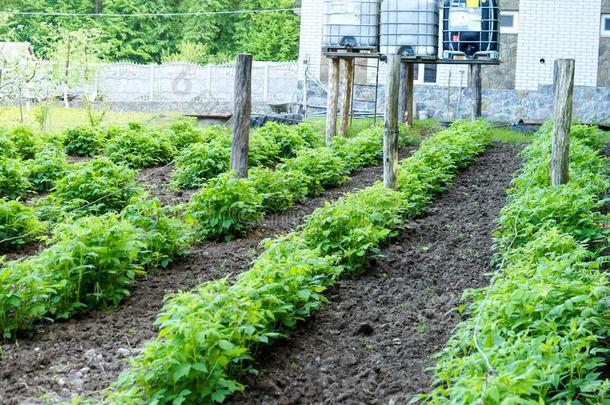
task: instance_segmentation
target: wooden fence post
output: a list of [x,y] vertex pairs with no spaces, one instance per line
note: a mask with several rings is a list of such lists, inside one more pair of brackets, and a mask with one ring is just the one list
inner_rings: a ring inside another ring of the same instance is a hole
[[355,58],[344,58],[345,70],[344,74],[345,76],[345,88],[343,94],[343,98],[341,115],[340,128],[339,132],[341,136],[346,136],[349,128],[351,110],[352,100],[353,86],[354,76]]
[[415,118],[414,91],[414,63],[407,63],[407,82],[406,99],[406,103],[407,123],[409,127],[413,127],[413,122]]
[[474,121],[481,117],[482,113],[482,100],[481,77],[481,65],[477,64],[469,64],[470,74],[470,82],[472,93],[472,110],[471,119]]
[[331,142],[336,133],[337,119],[338,101],[340,68],[340,58],[331,58],[330,61],[329,82],[327,100],[326,129],[326,142],[328,146]]
[[397,189],[398,153],[399,146],[398,143],[399,136],[398,115],[398,100],[400,73],[400,67],[401,59],[399,55],[391,54],[387,56],[387,78],[385,92],[385,120],[383,150],[384,172],[384,184],[386,188]]
[[246,178],[248,174],[248,160],[249,138],[251,123],[251,88],[252,58],[252,54],[238,54],[236,64],[235,74],[233,128],[233,136],[231,148],[231,156],[230,161],[232,170],[234,171],[237,178]]
[[558,187],[569,182],[569,155],[571,123],[572,119],[575,59],[560,59],[555,61],[555,76],[554,80],[555,84],[554,99],[554,126],[553,133],[552,152],[550,164],[550,171],[551,183],[553,187]]

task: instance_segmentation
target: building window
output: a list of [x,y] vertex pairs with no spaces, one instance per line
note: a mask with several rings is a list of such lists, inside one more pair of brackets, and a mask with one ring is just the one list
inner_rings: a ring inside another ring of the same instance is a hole
[[506,33],[510,34],[511,33],[516,34],[518,31],[518,12],[512,11],[502,11],[500,14],[500,27],[501,33]]
[[437,84],[437,64],[414,64],[414,78],[416,83],[421,84]]
[[601,35],[605,37],[610,37],[610,14],[605,14],[607,15],[602,15],[601,30]]

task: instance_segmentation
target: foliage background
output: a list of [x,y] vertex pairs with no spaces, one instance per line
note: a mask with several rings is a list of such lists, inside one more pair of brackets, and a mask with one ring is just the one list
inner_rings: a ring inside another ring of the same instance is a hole
[[[296,59],[298,50],[299,17],[292,12],[233,14],[207,16],[153,17],[85,17],[28,16],[8,15],[6,24],[0,25],[0,40],[25,41],[32,43],[37,57],[48,58],[58,40],[57,31],[99,30],[99,35],[92,46],[100,46],[98,56],[103,61],[130,61],[144,63],[159,63],[163,61],[186,61],[202,63],[227,61],[240,52],[252,52],[257,60],[284,61]],[[294,8],[296,0],[64,0],[1,0],[0,13],[13,11],[79,13],[165,13],[288,8]]]

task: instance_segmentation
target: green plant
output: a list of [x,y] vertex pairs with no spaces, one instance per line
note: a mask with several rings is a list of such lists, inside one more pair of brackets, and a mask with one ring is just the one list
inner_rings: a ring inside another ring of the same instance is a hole
[[279,157],[286,159],[293,158],[299,150],[306,148],[313,148],[323,146],[323,140],[316,130],[304,124],[296,125],[288,125],[272,122],[268,122],[262,127],[253,132],[257,136],[265,138],[274,143],[279,147]]
[[309,150],[303,150],[298,153],[296,157],[287,161],[278,169],[281,171],[295,171],[303,173],[312,180],[310,184],[310,192],[313,194],[321,192],[327,187],[337,186],[345,183],[348,179],[347,175],[349,171],[348,163],[336,155],[333,150],[327,147],[321,147]]
[[351,138],[339,137],[335,137],[331,146],[337,155],[347,162],[351,171],[355,170],[378,163],[382,159],[383,139],[383,128],[379,126],[372,127],[363,131],[355,137]]
[[47,227],[37,218],[33,209],[17,201],[8,201],[0,198],[0,252],[25,245],[43,234]]
[[31,185],[28,179],[29,172],[26,166],[20,160],[9,158],[0,158],[0,198],[5,198],[16,199],[26,194],[31,189]]
[[142,196],[131,202],[121,213],[121,217],[141,231],[145,249],[141,249],[139,253],[139,261],[145,268],[150,269],[160,267],[165,268],[177,258],[186,254],[190,243],[189,228],[184,222],[173,216],[169,208],[163,207],[159,199],[148,199]]
[[24,160],[32,159],[42,146],[42,138],[29,127],[21,126],[22,127],[17,127],[7,133],[7,137],[14,147],[18,157]]
[[249,148],[248,155],[249,165],[254,167],[258,166],[273,167],[280,161],[280,152],[281,154],[280,146],[273,137],[270,137],[261,132],[253,131],[249,139]]
[[212,141],[210,142],[195,144],[182,152],[176,160],[176,170],[174,174],[172,183],[175,187],[189,189],[193,189],[198,188],[206,184],[208,180],[220,174],[229,170],[230,149],[229,144],[223,141]]
[[248,180],[234,178],[232,173],[226,173],[213,179],[198,193],[194,194],[186,212],[186,221],[193,225],[196,235],[202,238],[217,240],[229,240],[245,232],[247,223],[262,218],[262,197]]
[[102,135],[97,128],[79,126],[73,128],[67,129],[63,134],[65,148],[69,156],[95,156],[102,150]]
[[157,166],[171,162],[174,151],[168,140],[159,134],[154,132],[142,130],[127,130],[109,140],[105,147],[104,154],[116,163],[123,164],[137,169]]
[[129,294],[127,288],[141,271],[138,262],[139,253],[143,246],[136,228],[127,222],[119,220],[118,215],[108,214],[100,217],[86,217],[59,225],[54,232],[53,245],[39,254],[22,261],[7,262],[0,270],[0,328],[5,338],[13,336],[16,332],[28,330],[37,320],[45,318],[65,318],[85,309],[104,308],[110,305],[116,305]]
[[46,200],[46,204],[61,206],[66,211],[70,211],[79,216],[90,214],[98,215],[108,212],[118,212],[126,206],[131,198],[143,189],[135,183],[136,172],[126,167],[116,164],[103,156],[90,161],[77,164],[70,167],[65,176],[56,181],[54,192],[50,194]]
[[304,199],[308,192],[308,184],[310,180],[306,175],[296,171],[275,171],[265,168],[251,168],[249,171],[249,179],[257,192],[262,195],[262,206],[267,210],[273,212],[277,212],[286,210],[292,207],[295,203]]
[[62,149],[51,145],[45,148],[36,154],[34,158],[26,163],[29,174],[29,180],[34,191],[40,192],[49,191],[54,187],[55,181],[63,176],[68,169],[67,157],[65,153]]
[[200,128],[196,126],[196,123],[190,120],[185,120],[183,119],[172,124],[167,131],[167,138],[174,148],[178,152],[194,144],[203,143],[228,137],[229,133],[227,127],[213,126]]

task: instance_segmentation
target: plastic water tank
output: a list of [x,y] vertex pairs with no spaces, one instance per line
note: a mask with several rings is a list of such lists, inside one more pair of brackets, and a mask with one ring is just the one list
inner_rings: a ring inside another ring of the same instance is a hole
[[499,36],[500,26],[499,17],[500,13],[499,0],[444,0],[443,15],[443,59],[487,59],[494,60],[499,59]]
[[439,31],[439,0],[382,0],[381,6],[380,41],[380,53],[385,54],[399,54],[403,56],[408,56],[436,59],[438,55]]
[[349,0],[325,0],[325,15],[323,35],[323,43],[326,48],[335,49],[374,50],[378,49],[379,11],[379,0],[373,0],[347,1]]

